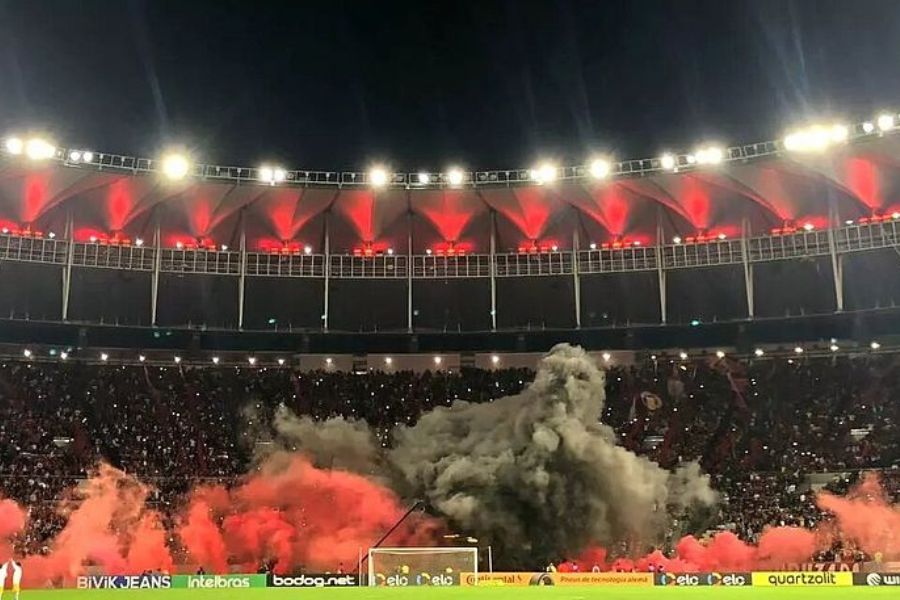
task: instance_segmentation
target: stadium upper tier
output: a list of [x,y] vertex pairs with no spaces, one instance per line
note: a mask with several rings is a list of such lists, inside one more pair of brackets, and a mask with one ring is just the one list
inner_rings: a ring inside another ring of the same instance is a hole
[[[33,300],[0,301],[0,314],[34,318],[155,324],[264,328],[275,323],[310,329],[376,330],[485,330],[518,327],[570,327],[722,320],[760,316],[783,316],[894,306],[900,299],[895,252],[900,243],[900,137],[882,120],[844,130],[807,130],[783,141],[692,154],[611,164],[606,174],[596,164],[567,168],[539,166],[533,171],[465,173],[455,186],[446,174],[430,174],[427,186],[407,175],[331,174],[324,179],[276,169],[242,169],[189,164],[169,155],[162,163],[29,143],[7,143],[0,153],[0,258],[8,274]],[[29,281],[37,270],[9,271],[15,263],[45,264],[62,271],[62,289]],[[193,274],[217,276],[231,283],[178,288],[174,280]],[[141,281],[104,279],[87,271],[124,271]],[[700,270],[717,272],[713,283],[679,275]],[[104,297],[89,300],[72,287],[102,288]],[[60,297],[59,304],[35,309],[33,297]],[[196,305],[183,313],[171,312],[169,298]],[[768,264],[798,264],[794,272],[779,267],[773,280]],[[316,282],[314,291],[301,291],[289,282]],[[377,313],[382,305],[400,309],[386,318]],[[364,315],[358,319],[331,318],[355,310]],[[444,283],[443,291],[423,289],[428,281]],[[396,286],[386,293],[371,291],[386,282]],[[854,268],[858,257],[865,257],[865,270]],[[354,287],[352,280],[369,280],[368,287]],[[810,297],[775,301],[783,294]],[[131,295],[115,296],[131,284]]]

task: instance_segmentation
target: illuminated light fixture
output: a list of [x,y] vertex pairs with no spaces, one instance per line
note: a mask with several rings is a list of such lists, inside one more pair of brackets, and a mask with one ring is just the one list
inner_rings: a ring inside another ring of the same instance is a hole
[[552,252],[556,252],[559,250],[558,246],[554,244],[554,245],[551,246],[551,250]]
[[496,365],[500,362],[500,358],[499,355],[495,354],[491,356],[491,360],[492,364]]
[[26,348],[26,349],[23,350],[23,355],[25,358],[29,358],[32,356],[32,352],[31,350]]
[[892,212],[891,217],[896,220],[896,219],[900,219],[900,212],[894,211],[896,212]]
[[601,356],[605,363],[610,361],[612,357],[610,353],[608,352],[602,352]]
[[98,237],[96,235],[92,235],[88,238],[91,243],[95,243],[98,241]]
[[104,362],[108,360],[109,356],[108,354],[104,352],[105,353],[101,353],[100,356],[101,361],[105,361]]
[[591,250],[596,250],[597,246],[598,245],[594,242],[591,242],[589,247],[590,247]]
[[873,132],[875,128],[875,125],[871,122],[865,122],[862,124],[862,128],[864,132],[864,133],[869,134]]
[[847,225],[853,225],[854,223],[855,222],[851,219],[849,219],[845,221],[846,226]]
[[304,254],[308,254],[307,255],[311,254],[313,249],[312,248],[310,245],[305,245],[303,251],[304,249]]
[[218,365],[220,360],[221,359],[217,356],[213,356],[212,359],[213,364]]
[[82,157],[82,153],[78,150],[74,150],[69,153],[69,160],[72,162],[78,162],[80,161]]
[[285,359],[283,358],[279,358],[278,357],[277,362],[279,366],[283,366],[285,363]]
[[32,138],[27,141],[25,145],[25,155],[32,160],[45,160],[53,157],[56,152],[56,148],[49,142],[41,138]]
[[432,251],[433,252],[431,248],[427,248],[425,251],[426,253],[426,255],[432,255]]
[[89,151],[83,151],[82,154],[82,161],[86,163],[90,163],[93,162],[94,156],[93,152]]
[[802,347],[798,346],[794,348],[794,352],[797,354],[801,354],[805,351],[804,350]]
[[671,170],[675,169],[676,165],[676,160],[674,156],[670,154],[665,154],[660,157],[659,161],[662,168],[667,170]]
[[55,232],[51,231],[48,234],[48,238],[53,239],[55,239],[56,235]]
[[67,360],[68,356],[68,354],[66,351],[62,351],[60,354],[60,359],[63,360]]
[[836,352],[839,350],[839,346],[836,344],[832,343],[829,348],[832,352]]
[[429,174],[425,172],[422,172],[417,175],[417,179],[420,184],[425,185],[429,184],[431,179]]
[[698,162],[698,158],[693,154],[689,154],[684,158],[686,158],[686,162],[690,165],[696,164]]
[[135,245],[139,247],[143,245],[144,244],[144,240],[141,238],[136,238],[135,241]]
[[717,237],[720,240],[724,240],[728,237],[727,236],[723,231],[723,233],[719,233]]
[[551,183],[557,179],[557,166],[551,163],[543,163],[531,170],[531,178],[541,184]]
[[815,227],[813,223],[809,222],[807,222],[803,224],[803,229],[808,232],[814,230]]
[[763,349],[759,348],[758,348],[754,350],[754,355],[758,357],[762,357],[765,353]]
[[683,351],[679,353],[679,358],[682,360],[687,360],[688,358],[688,354],[685,352]]
[[393,361],[392,357],[388,356],[389,357],[385,357],[384,361],[386,365],[391,365]]
[[674,244],[680,244],[682,243],[682,239],[681,237],[676,235],[677,236],[674,236],[672,241],[673,241]]
[[788,134],[783,141],[784,148],[789,151],[806,152],[819,152],[824,150],[831,144],[845,142],[849,134],[848,128],[841,124],[836,124],[829,127],[818,125],[795,131]]
[[249,365],[254,366],[257,362],[257,361],[256,357],[251,356],[247,358]]
[[333,359],[330,357],[326,357],[325,359],[325,363],[330,366],[333,362]]
[[633,246],[638,247],[642,245],[642,243],[640,240],[636,240],[632,242],[632,244]]
[[881,345],[880,343],[876,341],[872,341],[870,344],[870,348],[873,350],[876,350],[880,349]]
[[221,251],[228,251],[229,248],[228,245],[224,244],[223,243],[220,247]]
[[3,227],[0,231],[1,232],[4,234],[9,234],[10,232],[9,228],[7,227]]
[[384,187],[388,182],[389,175],[386,169],[382,167],[373,167],[368,174],[368,182],[375,187]]
[[442,362],[442,357],[440,356],[434,356],[433,361],[435,365],[440,365]]
[[605,179],[611,174],[611,164],[607,160],[600,158],[592,160],[589,166],[589,171],[592,177],[596,179]]
[[20,138],[16,137],[11,137],[6,139],[4,145],[7,152],[14,155],[21,155],[24,150],[25,144]]
[[176,248],[179,249],[183,249],[184,247],[184,246],[183,242],[179,241],[177,241],[176,244]]
[[394,253],[394,252],[393,248],[388,248],[386,252],[389,255],[393,255]]
[[725,352],[721,350],[717,350],[719,351],[716,351],[716,357],[720,359],[723,359],[725,356]]
[[895,125],[895,119],[893,115],[887,114],[883,114],[878,116],[877,121],[877,125],[880,131],[884,132],[893,129]]
[[187,176],[190,170],[190,162],[184,155],[177,153],[171,153],[164,156],[161,161],[162,173],[168,179],[174,181],[180,180]]
[[138,359],[140,363],[141,362],[145,362],[146,358],[147,357],[143,355],[139,355]]
[[717,146],[709,146],[697,150],[695,154],[697,163],[703,165],[714,165],[722,162],[725,154],[723,149]]
[[263,166],[258,169],[259,179],[271,185],[283,182],[286,180],[287,173],[283,168],[267,166]]
[[457,168],[451,168],[447,174],[447,180],[450,185],[454,186],[458,186],[462,184],[464,180],[464,172]]
[[181,357],[176,355],[174,358],[174,362],[177,364],[180,364],[182,359],[181,358]]

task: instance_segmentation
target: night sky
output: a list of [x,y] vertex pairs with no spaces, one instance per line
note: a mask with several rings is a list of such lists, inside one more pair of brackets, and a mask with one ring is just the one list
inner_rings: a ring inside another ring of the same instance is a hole
[[772,139],[801,119],[821,116],[859,118],[885,108],[900,109],[900,2],[896,0],[653,0],[413,2],[170,0],[0,0],[0,134],[42,127],[60,144],[152,156],[172,142],[187,144],[202,161],[253,166],[273,159],[288,167],[318,169],[362,169],[378,159],[398,169],[443,169],[452,164],[477,169],[529,166],[543,156],[574,164],[595,151],[609,151],[621,159],[689,149],[700,142],[738,143]]

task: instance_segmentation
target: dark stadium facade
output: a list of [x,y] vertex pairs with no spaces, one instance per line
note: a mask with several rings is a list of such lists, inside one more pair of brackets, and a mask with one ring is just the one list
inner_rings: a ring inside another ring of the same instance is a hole
[[857,125],[847,142],[817,153],[792,153],[776,142],[727,149],[724,163],[703,168],[687,155],[675,156],[671,167],[655,159],[617,163],[611,178],[595,179],[582,167],[554,169],[553,181],[538,181],[529,170],[465,173],[459,186],[448,183],[445,174],[393,174],[383,186],[372,185],[365,174],[290,171],[267,183],[259,170],[198,165],[182,181],[164,181],[152,161],[91,152],[90,162],[68,149],[43,162],[0,151],[0,341],[119,347],[242,348],[323,352],[402,352],[479,349],[532,351],[566,339],[597,349],[729,345],[749,350],[755,344],[851,338],[861,344],[900,331],[900,185],[900,139],[891,133],[862,131]]

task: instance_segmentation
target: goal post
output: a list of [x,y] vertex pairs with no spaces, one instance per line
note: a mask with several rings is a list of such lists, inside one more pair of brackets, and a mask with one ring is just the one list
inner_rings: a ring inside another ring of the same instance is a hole
[[368,557],[368,574],[367,581],[369,586],[411,587],[416,586],[443,586],[460,585],[460,573],[478,573],[478,549],[474,547],[449,547],[385,548],[369,548]]

